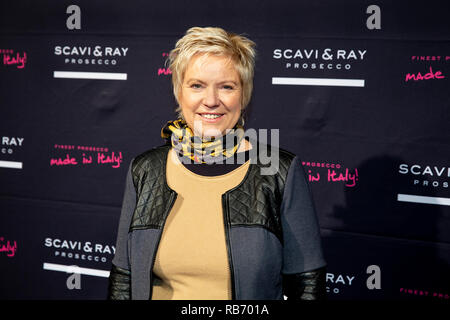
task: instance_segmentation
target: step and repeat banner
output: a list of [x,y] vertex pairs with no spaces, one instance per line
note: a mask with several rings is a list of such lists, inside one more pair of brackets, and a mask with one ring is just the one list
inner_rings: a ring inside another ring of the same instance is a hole
[[133,157],[164,142],[160,137],[161,126],[176,117],[171,85],[171,73],[165,63],[169,51],[190,26],[218,26],[247,36],[258,44],[254,88],[245,129],[280,129],[280,146],[300,156],[310,185],[319,220],[327,264],[327,293],[330,300],[450,300],[450,101],[449,94],[450,38],[449,5],[447,1],[229,1],[33,1],[0,2],[0,299],[105,299],[128,165]]

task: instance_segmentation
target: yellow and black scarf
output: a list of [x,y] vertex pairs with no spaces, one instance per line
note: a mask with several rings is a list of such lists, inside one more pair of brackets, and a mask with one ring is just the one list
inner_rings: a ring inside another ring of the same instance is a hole
[[[235,154],[244,136],[244,131],[243,126],[236,124],[234,128],[228,131],[225,135],[218,137],[207,137],[203,138],[195,135],[184,119],[178,119],[173,121],[168,121],[161,131],[161,137],[171,142],[173,148],[177,151],[180,156],[185,156],[198,163],[207,163],[216,162],[232,156]],[[228,142],[229,147],[227,150],[227,141],[231,140],[233,143]]]

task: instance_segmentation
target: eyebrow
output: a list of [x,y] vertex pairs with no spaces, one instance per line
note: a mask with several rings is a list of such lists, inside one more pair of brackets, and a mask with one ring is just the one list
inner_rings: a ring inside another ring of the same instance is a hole
[[[235,85],[238,85],[238,83],[233,80],[223,80],[225,81],[221,81],[217,84],[232,83]],[[196,82],[205,83],[205,82],[199,79],[193,78],[190,79],[186,81],[188,83],[192,82]]]

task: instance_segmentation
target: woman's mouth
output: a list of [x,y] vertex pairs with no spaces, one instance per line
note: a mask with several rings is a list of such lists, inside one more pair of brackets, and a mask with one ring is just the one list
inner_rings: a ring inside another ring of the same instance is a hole
[[211,113],[201,113],[203,114],[199,114],[205,122],[212,123],[217,122],[222,118],[223,114]]

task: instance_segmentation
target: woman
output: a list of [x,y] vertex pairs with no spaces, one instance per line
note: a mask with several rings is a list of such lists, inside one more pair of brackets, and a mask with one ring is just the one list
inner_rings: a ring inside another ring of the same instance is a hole
[[[218,28],[205,28],[193,27],[179,40],[169,56],[174,94],[179,106],[177,110],[180,119],[167,122],[160,132],[167,143],[147,151],[133,158],[129,166],[114,258],[110,275],[109,299],[201,299],[216,300],[239,299],[283,299],[283,295],[290,299],[322,299],[325,295],[325,262],[323,258],[319,230],[312,200],[300,159],[290,152],[243,136],[244,111],[250,100],[253,84],[255,46],[251,40]],[[270,174],[261,174],[265,165],[259,159],[260,151],[267,148],[278,154],[277,172]]]

